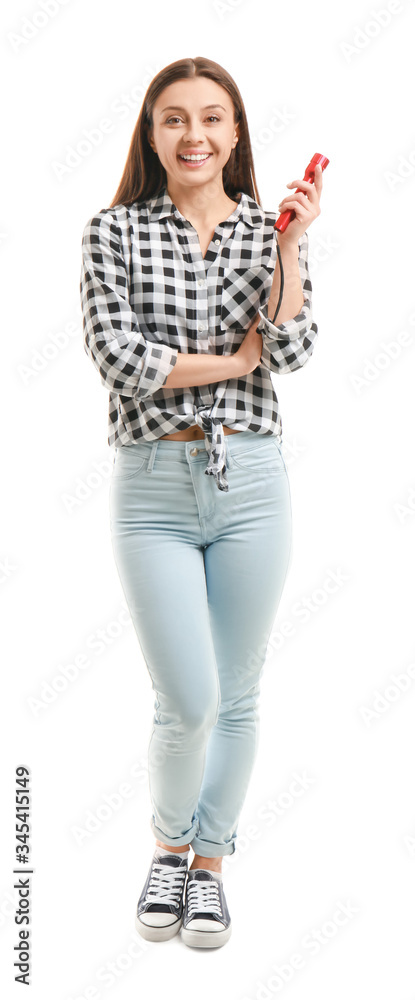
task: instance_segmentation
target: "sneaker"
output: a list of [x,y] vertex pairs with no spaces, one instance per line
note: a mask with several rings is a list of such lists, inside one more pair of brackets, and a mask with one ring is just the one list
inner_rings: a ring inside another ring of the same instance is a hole
[[185,944],[197,947],[217,947],[226,943],[231,934],[231,921],[224,893],[222,879],[215,878],[215,873],[206,869],[189,869],[187,878],[181,938]]
[[155,851],[152,861],[140,898],[137,905],[135,926],[140,935],[148,940],[158,941],[170,939],[178,932],[182,924],[183,912],[185,883],[188,870],[188,862],[187,858],[176,857],[172,854],[158,855]]

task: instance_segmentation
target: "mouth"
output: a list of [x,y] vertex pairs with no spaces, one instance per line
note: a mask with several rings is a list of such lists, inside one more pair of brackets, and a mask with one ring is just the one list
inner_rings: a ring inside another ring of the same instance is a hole
[[183,155],[179,154],[178,157],[179,161],[185,166],[194,169],[200,168],[210,159],[213,154],[196,154],[202,158],[190,159],[186,159]]

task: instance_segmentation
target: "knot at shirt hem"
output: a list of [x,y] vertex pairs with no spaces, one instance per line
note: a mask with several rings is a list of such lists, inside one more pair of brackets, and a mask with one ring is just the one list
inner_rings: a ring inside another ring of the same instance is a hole
[[208,464],[204,474],[214,476],[216,484],[218,489],[224,492],[229,492],[229,484],[226,478],[226,440],[222,422],[216,417],[212,417],[211,412],[211,407],[205,407],[198,410],[195,414],[195,421],[205,434],[205,446],[209,456]]

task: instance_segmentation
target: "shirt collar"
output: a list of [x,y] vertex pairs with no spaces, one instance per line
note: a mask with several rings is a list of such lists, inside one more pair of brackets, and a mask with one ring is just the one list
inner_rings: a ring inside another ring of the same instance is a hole
[[[242,192],[237,206],[233,213],[221,224],[232,224],[237,221],[241,221],[252,228],[257,228],[263,224],[264,215],[263,211],[253,199],[244,192]],[[168,193],[166,185],[158,194],[147,202],[148,214],[160,220],[164,218],[174,218],[183,221],[187,221],[174,204]]]

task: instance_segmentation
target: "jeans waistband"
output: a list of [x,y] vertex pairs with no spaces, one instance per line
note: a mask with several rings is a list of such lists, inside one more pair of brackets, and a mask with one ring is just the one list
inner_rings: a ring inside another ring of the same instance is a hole
[[[147,452],[152,466],[157,451],[158,460],[168,460],[171,456],[176,462],[182,460],[186,463],[188,454],[200,460],[207,455],[204,438],[197,438],[193,440],[169,440],[160,438],[154,441],[143,439],[121,447],[139,451],[143,454]],[[259,442],[266,443],[267,439],[276,438],[280,441],[280,436],[271,433],[263,434],[249,430],[245,430],[232,434],[225,434],[225,438],[227,449],[231,455],[241,450],[246,450],[250,447],[255,448]]]

